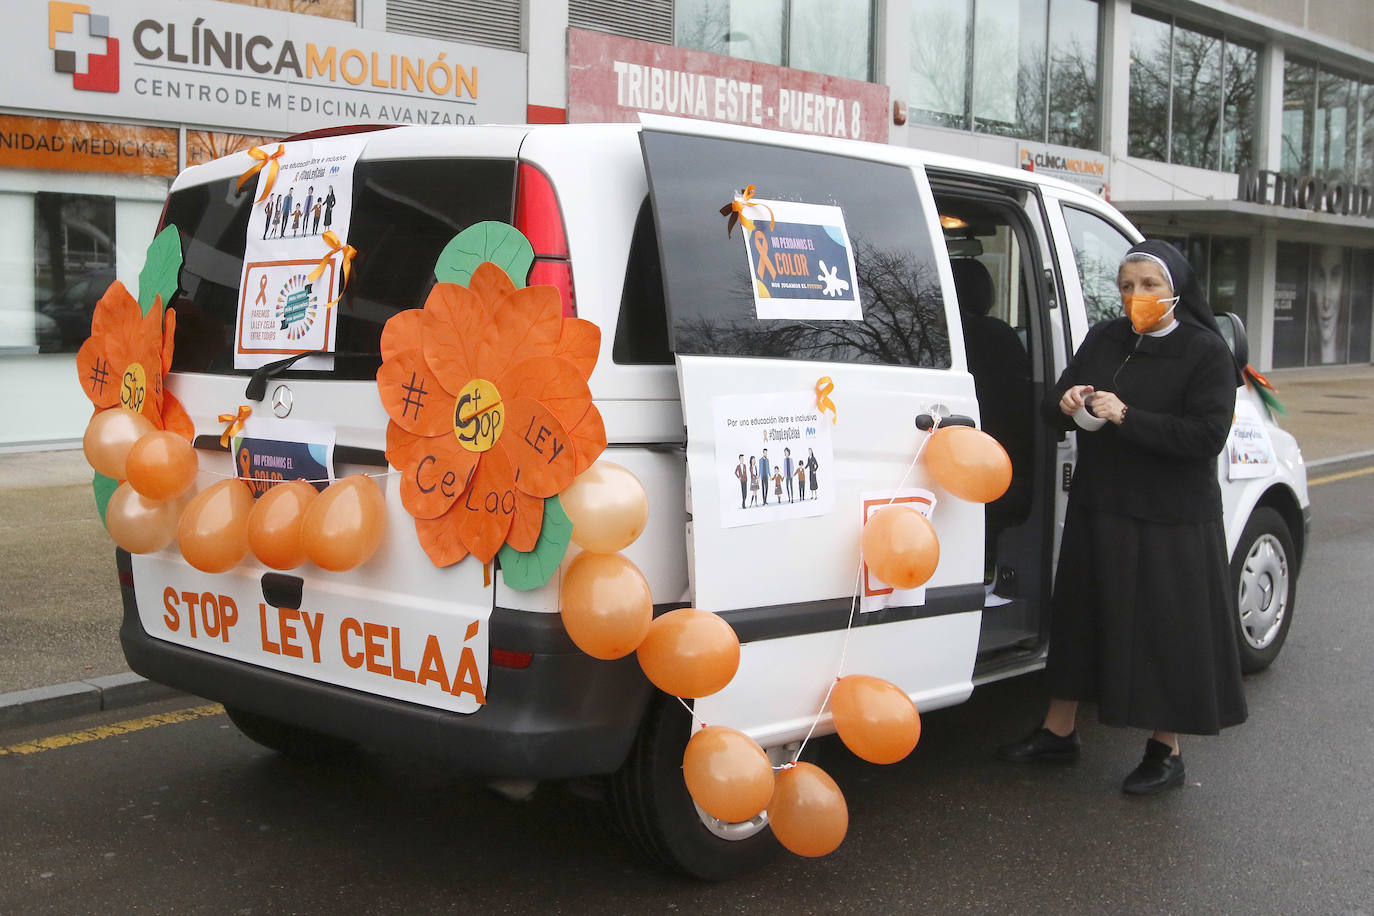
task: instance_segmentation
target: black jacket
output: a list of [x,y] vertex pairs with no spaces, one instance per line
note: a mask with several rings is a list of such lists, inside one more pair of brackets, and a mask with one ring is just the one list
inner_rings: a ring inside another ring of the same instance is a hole
[[[1220,335],[1184,321],[1169,334],[1158,338],[1137,336],[1126,317],[1095,325],[1041,406],[1044,419],[1059,430],[1078,430],[1079,457],[1069,498],[1080,507],[1165,523],[1189,523],[1221,518],[1221,495],[1217,475],[1217,456],[1223,450],[1233,417],[1236,392],[1235,363]],[[1109,422],[1096,432],[1083,431],[1057,405],[1065,390],[1080,383],[1117,394],[1128,410],[1120,427]]]

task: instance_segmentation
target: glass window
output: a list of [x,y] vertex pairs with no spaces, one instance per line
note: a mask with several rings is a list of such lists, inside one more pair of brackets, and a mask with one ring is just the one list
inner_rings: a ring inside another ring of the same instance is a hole
[[789,42],[788,67],[866,81],[870,76],[869,53],[872,31],[872,5],[870,0],[791,0],[789,23]]
[[1360,139],[1359,176],[1358,181],[1363,184],[1374,184],[1374,84],[1366,83],[1361,88],[1361,115],[1362,135]]
[[[482,220],[510,221],[516,163],[508,160],[412,159],[358,162],[354,176],[354,206],[348,240],[359,252],[338,310],[334,379],[372,379],[380,365],[380,337],[383,324],[397,311],[422,306],[434,281],[433,266],[445,244],[466,227]],[[254,213],[252,194],[236,192],[233,179],[184,188],[170,195],[164,220],[179,230],[185,260],[181,275],[182,294],[172,303],[178,313],[173,370],[233,373],[232,339],[237,311],[237,296],[249,218]]]
[[1095,0],[1052,0],[1049,33],[1049,66],[1050,72],[1049,103],[1050,121],[1047,138],[1048,142],[1083,148],[1100,149],[1098,118],[1099,79],[1098,68],[1098,5]]
[[1284,98],[1283,102],[1281,167],[1283,171],[1312,174],[1312,137],[1314,132],[1316,71],[1312,65],[1292,60],[1286,60],[1284,70]]
[[34,197],[34,342],[40,352],[75,352],[90,335],[92,317],[96,304],[115,278],[116,241],[115,236],[115,197],[39,192]]
[[1308,269],[1308,289],[1309,295],[1307,345],[1307,361],[1309,365],[1344,363],[1348,361],[1349,318],[1350,249],[1335,245],[1315,245],[1311,247]]
[[[677,353],[746,356],[946,368],[951,365],[950,343],[933,241],[911,171],[905,167],[783,147],[645,131],[642,140],[648,161],[672,342]],[[739,232],[728,238],[716,208],[703,202],[728,201],[743,182],[731,175],[767,175],[759,198],[840,206],[853,251],[863,320],[758,319],[746,243]]]
[[1131,49],[1129,78],[1128,155],[1162,162],[1168,160],[1168,135],[1170,96],[1169,76],[1172,72],[1170,23],[1135,13],[1131,21]]
[[970,7],[968,3],[945,0],[914,0],[910,18],[911,50],[909,81],[909,110],[912,120],[941,126],[966,127],[966,96],[970,23]]
[[1123,315],[1123,309],[1117,283],[1118,266],[1133,242],[1111,223],[1096,214],[1073,207],[1064,207],[1063,211],[1083,292],[1086,314],[1090,325]]
[[670,364],[674,360],[669,344],[661,264],[651,205],[646,197],[638,215],[630,246],[626,273],[612,351],[613,361],[620,364]]
[[1343,182],[1353,180],[1356,174],[1359,136],[1359,105],[1360,89],[1358,81],[1323,71],[1319,73],[1315,123],[1313,133],[1315,174],[1329,181]]
[[1372,311],[1374,311],[1374,252],[1367,249],[1356,249],[1351,260],[1352,271],[1350,291],[1351,295],[1350,342],[1349,357],[1351,363],[1359,364],[1371,362],[1371,336],[1374,332],[1371,326]]
[[1235,171],[1252,165],[1254,161],[1255,135],[1258,119],[1256,88],[1258,77],[1258,52],[1254,49],[1228,42],[1224,47],[1225,71],[1223,89],[1223,117],[1221,159],[1220,168],[1224,171]]
[[1098,107],[1099,103],[1098,45],[1099,3],[1091,0],[914,0],[910,32],[911,54],[907,96],[912,121],[1087,148],[1100,148]]
[[1220,147],[1218,134],[1222,95],[1222,41],[1220,37],[1177,26],[1174,30],[1172,61],[1171,162],[1206,169],[1216,169],[1219,163]]
[[1232,312],[1246,319],[1248,298],[1249,239],[1237,237],[1212,237],[1208,262],[1208,300],[1214,312]]

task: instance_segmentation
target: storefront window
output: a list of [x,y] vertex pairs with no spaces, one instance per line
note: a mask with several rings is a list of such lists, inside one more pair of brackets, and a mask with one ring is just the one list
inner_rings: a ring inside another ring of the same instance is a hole
[[1314,172],[1329,181],[1349,181],[1354,179],[1357,169],[1357,162],[1360,118],[1359,105],[1360,89],[1358,81],[1324,71],[1319,76],[1314,138]]
[[90,334],[92,316],[96,304],[115,277],[115,197],[39,192],[34,198],[34,342],[40,352],[75,352]]
[[1282,123],[1282,170],[1315,175],[1329,181],[1367,183],[1374,180],[1374,81],[1364,81],[1332,72],[1302,61],[1290,60],[1285,63],[1284,104]]
[[915,0],[911,16],[911,59],[908,96],[913,121],[1086,148],[1099,148],[1098,2],[1088,0]]
[[1311,138],[1314,131],[1316,70],[1312,65],[1286,59],[1284,70],[1284,96],[1282,122],[1282,150],[1281,167],[1284,171],[1310,174],[1312,170]]
[[1374,184],[1374,83],[1364,83],[1361,88],[1361,132],[1358,182],[1364,184]]
[[1128,153],[1132,156],[1215,170],[1235,170],[1252,164],[1257,111],[1255,93],[1258,51],[1235,42],[1224,34],[1188,27],[1172,19],[1133,11],[1129,95]]
[[1371,282],[1371,252],[1337,245],[1312,245],[1280,242],[1277,247],[1276,300],[1273,361],[1276,368],[1366,362],[1370,360],[1371,307],[1374,303],[1374,286]]
[[722,55],[861,80],[872,78],[872,0],[678,0],[674,9],[676,45]]

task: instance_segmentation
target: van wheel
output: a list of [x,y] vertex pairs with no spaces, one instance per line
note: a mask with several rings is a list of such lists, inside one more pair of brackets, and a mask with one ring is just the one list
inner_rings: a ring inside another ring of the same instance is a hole
[[757,868],[771,859],[780,848],[767,826],[766,812],[746,823],[722,823],[699,810],[688,793],[682,773],[683,756],[691,730],[690,715],[676,698],[657,695],[646,715],[628,759],[610,780],[610,800],[617,824],[640,853],[651,860],[701,880],[720,881]]
[[356,745],[351,741],[307,729],[226,705],[226,714],[242,734],[257,743],[288,757],[305,761],[325,761],[344,755],[355,749]]
[[1295,565],[1296,555],[1291,534],[1282,516],[1272,507],[1260,507],[1253,512],[1241,536],[1231,563],[1231,574],[1237,600],[1239,629],[1238,638],[1242,672],[1251,673],[1266,669],[1279,654],[1291,623],[1296,587]]

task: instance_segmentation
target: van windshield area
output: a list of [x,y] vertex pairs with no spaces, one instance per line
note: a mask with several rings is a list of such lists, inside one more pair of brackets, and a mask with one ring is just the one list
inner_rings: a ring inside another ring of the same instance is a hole
[[[354,172],[353,209],[348,241],[357,251],[348,285],[338,306],[335,368],[330,372],[301,372],[304,376],[357,380],[373,378],[380,365],[380,337],[384,323],[399,310],[422,307],[434,280],[433,267],[444,246],[464,228],[484,220],[512,221],[516,161],[444,158],[360,161]],[[233,341],[247,228],[254,206],[251,192],[236,192],[234,178],[178,189],[168,200],[164,224],[178,227],[184,257],[179,296],[170,304],[178,311],[173,371],[247,375],[250,370],[234,370]]]

